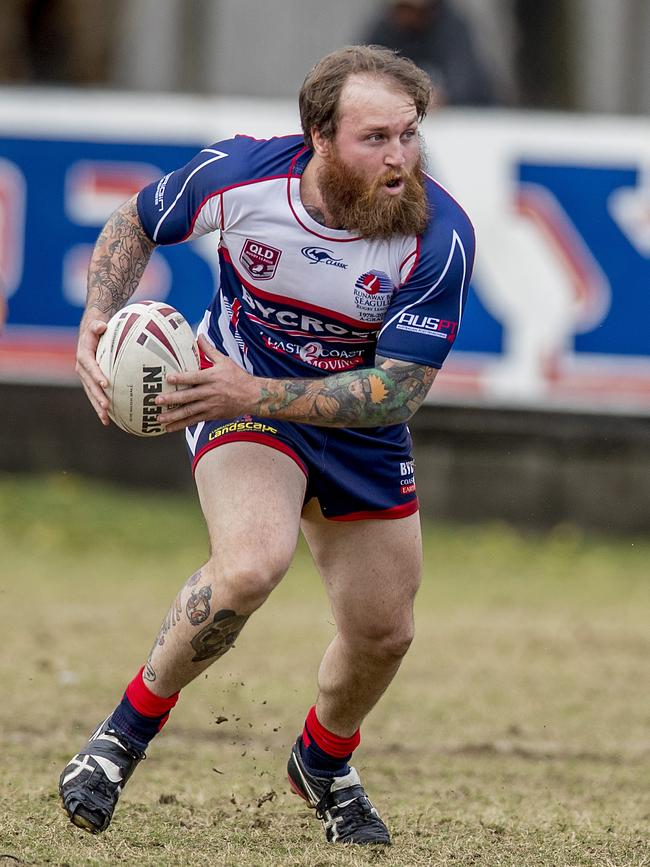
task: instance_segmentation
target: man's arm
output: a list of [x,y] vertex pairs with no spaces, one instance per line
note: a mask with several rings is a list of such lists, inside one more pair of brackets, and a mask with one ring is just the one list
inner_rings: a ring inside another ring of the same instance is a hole
[[319,379],[297,379],[265,380],[254,414],[297,422],[332,427],[358,427],[388,425],[407,421],[417,410],[426,396],[437,374],[437,369],[415,363],[379,357],[374,368],[346,372]]
[[134,196],[113,213],[99,235],[91,259],[88,277],[88,288],[85,318],[87,314],[98,314],[107,321],[116,312],[124,306],[137,288],[155,245],[147,236],[139,219],[136,203],[137,196]]
[[213,360],[213,366],[195,373],[168,375],[168,383],[188,386],[185,390],[166,393],[158,397],[156,402],[162,406],[176,405],[173,409],[166,409],[159,418],[169,432],[213,418],[232,418],[245,413],[258,416],[326,427],[368,427],[394,424],[406,421],[415,413],[428,393],[438,369],[416,363],[377,357],[375,367],[341,373],[317,379],[274,379],[251,376],[201,338],[201,349]]
[[88,397],[103,424],[108,425],[108,400],[103,390],[108,384],[95,359],[97,345],[109,319],[124,306],[137,288],[155,245],[145,233],[137,212],[135,196],[114,212],[100,233],[93,252],[89,268],[86,307],[80,324],[76,368]]

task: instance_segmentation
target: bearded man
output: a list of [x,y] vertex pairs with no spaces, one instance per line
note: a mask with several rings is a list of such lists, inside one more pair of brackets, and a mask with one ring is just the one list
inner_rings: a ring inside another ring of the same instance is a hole
[[328,591],[337,631],[321,662],[316,697],[289,757],[289,782],[323,821],[328,842],[390,844],[390,835],[349,761],[360,740],[359,726],[392,681],[413,637],[413,603],[421,572],[421,537],[408,420],[423,402],[458,332],[473,262],[475,237],[468,217],[450,195],[423,172],[419,125],[429,104],[430,79],[411,62],[386,49],[356,45],[329,54],[306,76],[299,99],[303,135],[261,141],[241,136],[206,147],[190,163],[149,186],[115,212],[101,232],[90,264],[87,305],[80,327],[77,368],[88,397],[103,424],[108,424],[107,383],[94,357],[107,320],[131,298],[155,245],[176,243],[216,231],[219,236],[220,275],[216,294],[198,330],[204,365],[198,373],[169,375],[168,382],[188,387],[157,397],[167,432],[183,429],[211,544],[210,558],[183,585],[143,666],[127,686],[121,702],[61,773],[60,795],[73,824],[93,833],[107,828],[123,786],[168,717],[181,689],[231,648],[245,624],[287,572],[301,528]]

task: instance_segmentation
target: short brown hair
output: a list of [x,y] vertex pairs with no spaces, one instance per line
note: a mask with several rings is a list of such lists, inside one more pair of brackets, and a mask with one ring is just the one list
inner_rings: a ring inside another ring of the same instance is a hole
[[391,79],[397,87],[413,99],[419,120],[425,116],[431,96],[431,83],[427,74],[411,61],[390,49],[374,45],[356,45],[344,47],[322,58],[307,75],[300,90],[299,101],[301,123],[306,144],[312,148],[311,129],[316,128],[328,139],[333,138],[337,130],[340,95],[347,80],[351,75],[360,74]]

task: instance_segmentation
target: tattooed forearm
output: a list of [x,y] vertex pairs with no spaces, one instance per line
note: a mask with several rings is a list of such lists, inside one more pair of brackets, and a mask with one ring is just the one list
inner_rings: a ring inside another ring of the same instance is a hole
[[192,662],[200,662],[210,659],[214,660],[220,657],[233,647],[235,641],[247,620],[249,615],[237,615],[234,611],[227,609],[221,609],[214,616],[213,621],[201,630],[191,641],[191,645],[195,652]]
[[136,199],[134,197],[113,213],[99,235],[91,260],[88,277],[87,306],[111,315],[121,308],[128,300],[137,288],[155,245],[147,236],[143,229],[137,212]]
[[361,427],[394,424],[408,420],[420,406],[435,379],[437,369],[419,364],[378,357],[375,367],[338,374],[318,380],[266,380],[255,412],[260,415],[321,426],[338,427],[342,426]]

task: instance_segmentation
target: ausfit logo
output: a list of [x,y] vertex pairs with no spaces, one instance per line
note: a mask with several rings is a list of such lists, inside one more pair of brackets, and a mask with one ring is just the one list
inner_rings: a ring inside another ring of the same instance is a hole
[[451,341],[455,339],[458,323],[455,321],[403,312],[400,317],[396,329],[418,333]]

